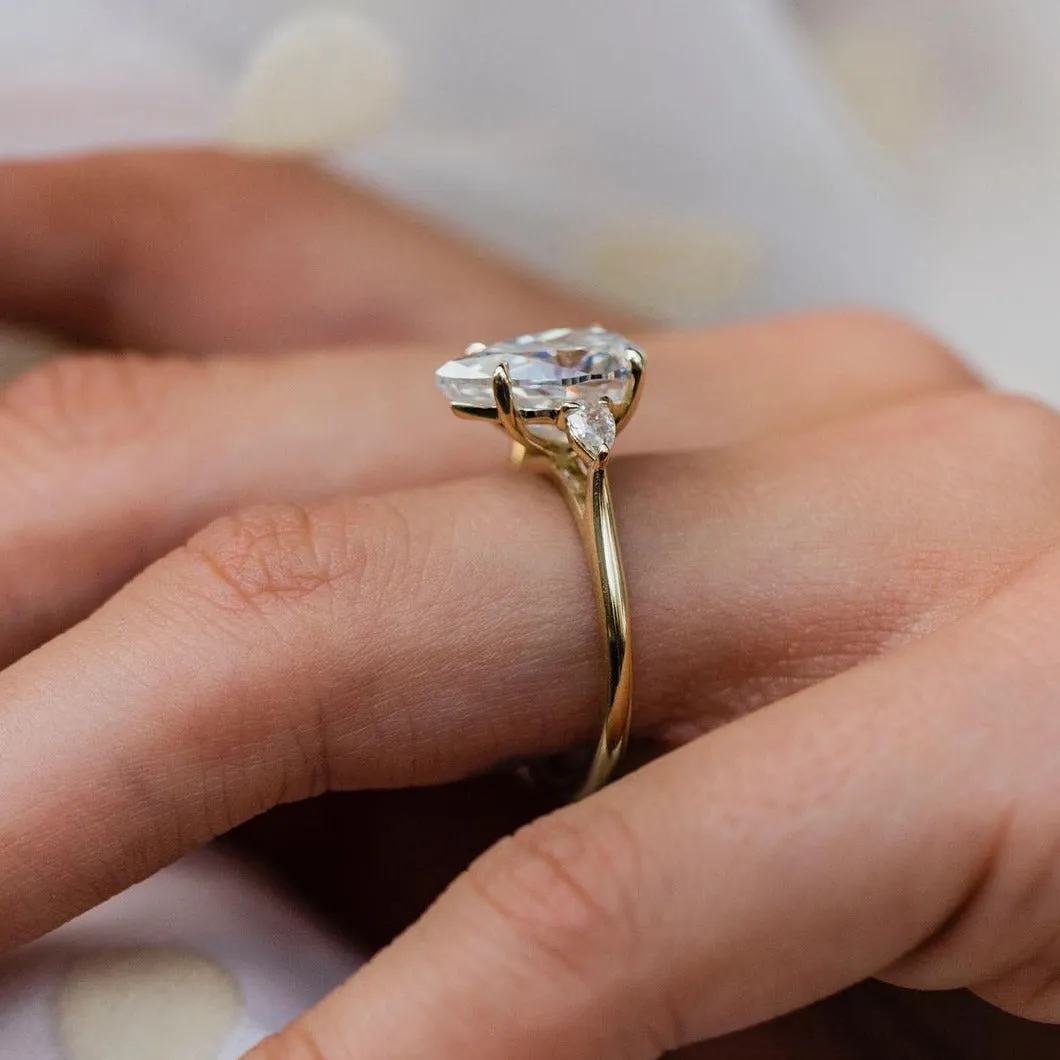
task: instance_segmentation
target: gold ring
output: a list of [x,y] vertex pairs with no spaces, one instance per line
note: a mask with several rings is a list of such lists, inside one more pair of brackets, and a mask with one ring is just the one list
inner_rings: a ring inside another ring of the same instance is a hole
[[643,351],[623,337],[597,325],[582,329],[560,328],[492,344],[473,343],[463,356],[445,363],[435,376],[457,417],[496,422],[513,440],[512,464],[548,474],[561,488],[581,530],[589,562],[603,634],[608,681],[601,735],[585,780],[574,797],[583,798],[606,784],[623,757],[629,738],[632,712],[632,649],[628,597],[607,470],[616,437],[631,419],[641,395],[645,368]]

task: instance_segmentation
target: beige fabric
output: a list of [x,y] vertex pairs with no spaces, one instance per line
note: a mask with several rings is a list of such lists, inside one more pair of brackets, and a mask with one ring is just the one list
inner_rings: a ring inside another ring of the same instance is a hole
[[79,960],[69,969],[58,991],[56,1024],[63,1051],[70,1060],[216,1060],[242,1012],[239,988],[227,971],[211,960],[177,949],[140,949],[97,953]]

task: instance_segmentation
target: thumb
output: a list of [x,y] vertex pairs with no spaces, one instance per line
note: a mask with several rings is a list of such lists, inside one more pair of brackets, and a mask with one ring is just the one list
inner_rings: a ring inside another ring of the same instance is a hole
[[959,624],[694,742],[586,801],[537,822],[495,848],[459,879],[418,924],[315,1010],[252,1054],[252,1060],[383,1058],[453,1060],[647,1058],[770,1019],[876,974],[923,988],[971,986],[1023,1016],[1060,1021],[1060,954],[1055,945],[1060,889],[1055,853],[1060,840],[1060,776],[1054,766],[1060,719],[1053,705],[1060,667],[1055,647],[1060,619],[1060,557],[1054,556]]

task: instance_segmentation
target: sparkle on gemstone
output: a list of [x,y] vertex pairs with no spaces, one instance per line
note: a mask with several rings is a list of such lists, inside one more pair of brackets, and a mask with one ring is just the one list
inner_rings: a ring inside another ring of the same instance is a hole
[[566,422],[568,435],[572,441],[576,441],[592,458],[598,458],[604,448],[609,450],[613,447],[616,436],[616,422],[610,409],[604,402],[595,402],[588,404],[580,404],[569,411]]
[[508,364],[516,408],[524,411],[557,410],[568,402],[596,403],[606,396],[617,403],[628,399],[632,384],[630,352],[635,349],[626,338],[598,326],[580,329],[561,328],[500,342],[446,363],[436,373],[437,383],[451,403],[486,408],[493,407],[492,377],[499,364]]

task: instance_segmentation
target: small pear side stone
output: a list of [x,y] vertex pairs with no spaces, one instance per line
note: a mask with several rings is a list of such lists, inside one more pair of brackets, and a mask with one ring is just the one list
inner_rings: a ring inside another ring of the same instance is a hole
[[568,413],[566,423],[568,436],[572,442],[577,443],[594,459],[598,458],[604,449],[610,450],[614,445],[616,437],[616,423],[610,407],[605,402],[595,402],[587,404],[580,404]]

